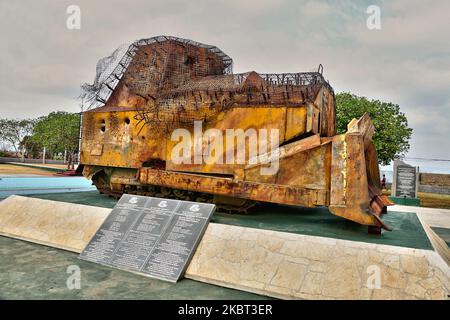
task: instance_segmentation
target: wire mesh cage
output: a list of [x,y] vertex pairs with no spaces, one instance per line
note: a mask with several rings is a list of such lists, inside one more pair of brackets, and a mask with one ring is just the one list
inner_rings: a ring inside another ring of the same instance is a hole
[[313,100],[324,85],[334,95],[333,90],[322,74],[322,66],[315,72],[268,74],[249,72],[238,74],[232,74],[233,60],[217,47],[185,39],[169,36],[158,36],[152,38],[137,40],[124,51],[124,46],[120,47],[109,56],[100,60],[97,66],[97,74],[93,84],[83,84],[82,89],[82,97],[90,109],[104,105],[113,106],[120,103],[115,95],[120,89],[119,84],[125,85],[129,93],[136,97],[133,106],[137,123],[142,126],[148,125],[159,130],[169,131],[176,127],[192,126],[194,121],[206,121],[226,109],[236,106],[244,106],[255,107],[269,105],[285,106],[305,103]]

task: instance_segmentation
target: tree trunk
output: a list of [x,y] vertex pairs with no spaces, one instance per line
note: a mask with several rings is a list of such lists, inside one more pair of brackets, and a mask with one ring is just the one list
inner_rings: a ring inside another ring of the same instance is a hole
[[70,170],[74,170],[74,154],[71,150],[68,154],[68,160],[67,165],[68,165],[67,169]]
[[68,158],[66,164],[67,162],[67,170],[70,170],[71,168],[72,159],[72,155],[73,154],[69,153]]

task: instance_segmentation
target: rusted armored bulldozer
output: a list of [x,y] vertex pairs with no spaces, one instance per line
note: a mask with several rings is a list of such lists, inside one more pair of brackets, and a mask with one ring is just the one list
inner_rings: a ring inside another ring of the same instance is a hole
[[[380,193],[379,172],[376,151],[371,141],[375,129],[367,115],[349,122],[347,133],[336,135],[335,116],[335,96],[332,88],[322,75],[322,67],[316,72],[277,74],[262,74],[253,72],[232,74],[232,59],[216,47],[174,37],[160,36],[134,42],[115,68],[103,82],[95,97],[100,106],[83,113],[81,161],[84,176],[91,178],[100,192],[115,196],[128,193],[214,202],[221,208],[245,213],[254,203],[263,202],[310,207],[327,206],[332,213],[379,231],[388,228],[380,218],[390,201]],[[276,162],[277,167],[267,175],[268,168]]]

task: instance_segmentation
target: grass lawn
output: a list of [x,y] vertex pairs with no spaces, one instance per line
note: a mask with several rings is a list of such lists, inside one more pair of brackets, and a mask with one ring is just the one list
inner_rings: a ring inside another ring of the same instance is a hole
[[55,173],[48,170],[25,166],[10,164],[0,164],[0,175],[36,175],[47,176],[51,176]]
[[429,193],[418,192],[418,196],[420,200],[421,207],[439,208],[446,209],[450,209],[450,195],[437,194]]

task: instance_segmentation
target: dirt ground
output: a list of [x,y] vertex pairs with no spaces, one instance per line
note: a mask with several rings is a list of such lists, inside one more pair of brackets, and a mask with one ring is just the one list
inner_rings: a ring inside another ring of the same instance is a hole
[[4,164],[0,164],[0,175],[7,175],[5,176],[14,175],[31,175],[50,176],[54,175],[55,172],[50,171],[48,170],[25,166],[20,165]]

